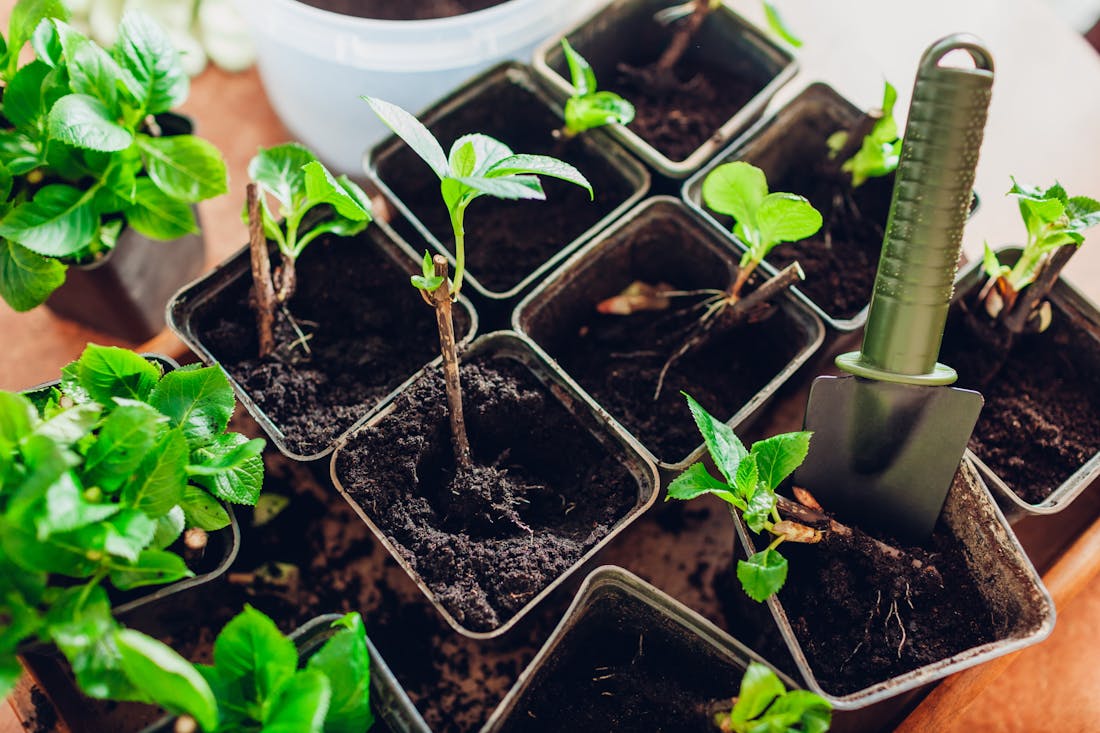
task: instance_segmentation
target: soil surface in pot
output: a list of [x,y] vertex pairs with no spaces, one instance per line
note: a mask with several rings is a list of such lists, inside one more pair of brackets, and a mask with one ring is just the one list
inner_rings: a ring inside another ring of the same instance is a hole
[[700,733],[714,729],[709,713],[711,701],[727,700],[737,694],[738,681],[745,670],[707,646],[704,641],[630,595],[597,595],[580,621],[569,630],[549,656],[522,698],[517,702],[503,731],[560,732],[565,724],[577,731],[655,731],[661,733]]
[[[289,449],[303,456],[319,452],[414,373],[440,353],[434,314],[409,284],[409,275],[373,244],[369,230],[355,238],[322,237],[310,245],[298,261],[298,288],[288,307],[296,325],[281,310],[276,313],[276,354],[259,359],[255,319],[248,302],[252,279],[248,271],[197,309],[192,321],[195,335],[284,435]],[[471,323],[464,308],[455,308],[456,337],[461,339]],[[308,337],[304,345],[297,329]]]
[[1059,309],[1055,309],[1051,326],[1045,333],[1025,335],[1017,340],[1005,359],[984,316],[968,317],[960,308],[954,308],[949,319],[941,359],[959,370],[958,386],[979,389],[986,401],[968,445],[1023,501],[1039,504],[1100,450],[1100,384],[1095,377],[1100,367],[1100,343]]
[[502,4],[508,0],[299,0],[305,4],[325,10],[355,17],[388,20],[417,20],[452,17],[480,10]]
[[[581,137],[566,141],[555,139],[551,133],[564,125],[561,119],[541,102],[535,94],[506,80],[491,87],[429,128],[447,149],[458,136],[478,131],[504,142],[516,153],[550,155],[575,166],[588,180],[594,189],[594,202],[583,188],[547,177],[542,178],[546,201],[504,201],[484,195],[470,204],[465,217],[466,268],[487,289],[497,292],[508,291],[627,200],[634,191],[630,181]],[[378,173],[393,192],[448,250],[454,252],[454,241],[449,215],[441,199],[438,180],[412,150],[403,145],[378,163]]]
[[[688,392],[709,411],[726,421],[788,365],[804,345],[805,336],[789,314],[779,309],[763,322],[742,324],[733,331],[712,335],[673,364],[666,375],[659,398],[653,398],[665,362],[684,344],[701,312],[696,306],[702,298],[675,298],[669,310],[640,312],[625,316],[598,313],[595,305],[609,295],[604,282],[595,282],[592,291],[557,295],[591,303],[588,317],[565,327],[549,323],[552,334],[535,338],[574,379],[659,458],[667,462],[681,461],[702,442],[680,390]],[[636,249],[626,281],[640,280],[655,284],[674,274],[660,271],[664,258],[660,250],[675,250],[686,233],[673,220],[659,219],[649,226],[635,229],[630,235]],[[712,272],[708,282],[668,282],[677,289],[724,288],[730,285],[728,270]],[[609,272],[608,279],[617,280],[621,273]]]
[[462,369],[464,404],[475,467],[467,472],[455,469],[441,371],[432,369],[398,397],[393,411],[377,424],[357,432],[339,456],[336,469],[347,492],[390,539],[457,621],[471,630],[486,631],[498,628],[605,536],[637,502],[638,486],[626,467],[595,440],[524,365],[510,358],[477,359]]

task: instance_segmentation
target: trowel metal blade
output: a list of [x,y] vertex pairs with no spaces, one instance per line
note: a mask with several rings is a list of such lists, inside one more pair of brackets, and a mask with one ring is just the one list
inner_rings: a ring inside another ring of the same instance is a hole
[[953,387],[897,384],[848,376],[838,377],[819,376],[812,385],[805,418],[805,429],[814,432],[807,459],[795,473],[795,483],[810,490],[826,509],[843,521],[868,530],[887,533],[906,544],[921,545],[932,533],[984,401],[979,392]]

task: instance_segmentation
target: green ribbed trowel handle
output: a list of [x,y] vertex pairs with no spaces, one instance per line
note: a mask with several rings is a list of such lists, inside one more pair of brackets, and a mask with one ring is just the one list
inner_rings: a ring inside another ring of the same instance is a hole
[[[881,380],[922,384],[944,384],[954,381],[955,371],[937,363],[968,212],[993,82],[993,64],[989,52],[975,37],[959,34],[942,39],[929,48],[922,57],[914,88],[882,251],[866,325],[861,353],[840,356],[837,363],[847,371]],[[941,66],[944,56],[959,49],[969,53],[976,68]]]

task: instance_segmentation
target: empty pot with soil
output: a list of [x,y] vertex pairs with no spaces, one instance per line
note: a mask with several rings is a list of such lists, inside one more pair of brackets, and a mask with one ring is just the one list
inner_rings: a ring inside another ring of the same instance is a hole
[[[960,385],[980,389],[987,400],[968,445],[977,466],[996,494],[1017,510],[1042,514],[1062,510],[1100,475],[1100,396],[1095,377],[1100,365],[1100,314],[1095,305],[1063,279],[1056,279],[1049,295],[1049,328],[1039,332],[1027,332],[1011,341],[987,313],[980,299],[987,278],[979,261],[960,275],[944,341],[945,354],[957,365]],[[1018,246],[997,249],[997,259],[1006,266],[1015,265],[1022,251]]]
[[343,440],[331,460],[333,482],[452,627],[468,637],[489,638],[503,634],[565,578],[656,500],[658,474],[631,439],[607,420],[515,335],[497,333],[477,339],[463,357],[462,388],[472,461],[458,469],[445,403],[442,370],[430,367],[369,422]]
[[[662,467],[674,470],[685,467],[704,451],[679,391],[688,389],[709,409],[733,426],[742,424],[757,412],[823,343],[825,327],[804,304],[786,293],[775,298],[761,321],[743,323],[727,331],[708,334],[701,344],[667,366],[692,333],[701,313],[698,296],[668,298],[663,308],[620,315],[599,312],[597,306],[636,282],[661,283],[670,290],[686,293],[727,289],[736,277],[739,255],[722,236],[697,219],[680,201],[667,197],[655,197],[638,206],[612,228],[578,252],[554,277],[543,283],[522,302],[515,315],[515,327],[560,366],[572,380],[639,441]],[[761,282],[757,273],[748,283],[750,290]]]
[[[418,117],[445,147],[461,136],[473,132],[484,133],[520,152],[558,157],[576,167],[591,183],[595,196],[565,181],[544,180],[546,201],[504,201],[485,196],[471,204],[465,230],[466,239],[479,245],[469,251],[466,278],[478,293],[493,300],[514,297],[644,195],[649,186],[649,173],[600,131],[590,131],[569,140],[554,135],[563,126],[562,113],[538,87],[528,71],[520,64],[504,64],[485,73]],[[454,261],[454,237],[446,209],[439,205],[439,183],[434,177],[426,177],[415,153],[400,140],[393,137],[371,151],[368,163],[371,175],[400,212],[435,250]]]
[[[576,50],[590,62],[603,89],[612,90],[634,104],[637,114],[630,126],[612,125],[608,129],[620,142],[664,176],[675,179],[688,177],[761,115],[770,98],[797,72],[793,56],[723,4],[707,14],[677,61],[663,55],[675,42],[678,25],[664,26],[653,17],[676,3],[665,0],[614,0],[564,35]],[[573,92],[559,36],[544,43],[536,53],[534,64],[537,73],[563,100]]]
[[[312,461],[329,453],[337,439],[369,414],[428,363],[439,356],[433,315],[409,285],[409,277],[419,272],[419,258],[381,222],[374,222],[363,233],[351,238],[325,236],[315,240],[301,256],[297,266],[297,291],[286,307],[275,314],[275,353],[260,359],[255,315],[249,306],[252,280],[247,246],[214,271],[179,292],[169,307],[169,325],[206,364],[220,364],[230,377],[240,401],[280,449],[290,457]],[[477,327],[477,314],[463,297],[455,310],[457,338],[470,339]]]

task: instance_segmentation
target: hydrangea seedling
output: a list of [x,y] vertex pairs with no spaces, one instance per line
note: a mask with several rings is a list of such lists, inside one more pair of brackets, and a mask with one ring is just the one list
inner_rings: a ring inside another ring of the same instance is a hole
[[1036,330],[1044,330],[1049,325],[1051,315],[1049,303],[1045,299],[1064,266],[1085,240],[1084,231],[1100,222],[1100,202],[1085,196],[1070,197],[1058,182],[1046,189],[1020,184],[1013,178],[1013,184],[1008,194],[1017,197],[1021,216],[1027,230],[1027,240],[1019,260],[1011,267],[1001,264],[992,249],[986,244],[983,257],[983,269],[990,280],[980,295],[991,318],[998,319],[1011,333],[1020,333],[1030,325]]
[[826,733],[831,725],[831,705],[823,698],[811,692],[802,690],[787,690],[778,676],[765,665],[752,661],[747,668],[741,682],[739,693],[730,711],[715,715],[715,723],[723,733]]
[[889,82],[885,82],[882,106],[862,116],[852,131],[843,130],[833,133],[827,140],[830,158],[841,161],[841,171],[849,174],[852,188],[857,188],[871,178],[889,175],[898,168],[902,144],[893,111],[897,98],[897,91]]
[[610,124],[628,125],[635,117],[635,109],[633,105],[616,93],[608,91],[597,91],[597,81],[592,67],[571,45],[564,37],[561,43],[570,72],[574,93],[567,101],[564,109],[565,123],[563,134],[567,137],[573,137],[587,130]]
[[453,282],[448,279],[446,259],[440,255],[431,259],[432,267],[429,275],[429,256],[425,255],[423,274],[412,278],[412,283],[435,308],[440,336],[455,456],[459,467],[469,468],[471,464],[470,451],[463,416],[460,384],[451,305],[460,293],[465,269],[465,244],[464,219],[467,206],[482,195],[511,200],[546,200],[539,176],[544,175],[580,186],[593,195],[592,187],[582,174],[571,165],[550,156],[515,153],[505,144],[487,135],[476,133],[464,135],[455,140],[447,154],[429,130],[411,114],[395,105],[375,98],[363,97],[378,117],[406,143],[431,169],[440,180],[441,197],[448,210],[455,241],[455,273]]

